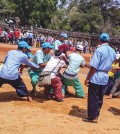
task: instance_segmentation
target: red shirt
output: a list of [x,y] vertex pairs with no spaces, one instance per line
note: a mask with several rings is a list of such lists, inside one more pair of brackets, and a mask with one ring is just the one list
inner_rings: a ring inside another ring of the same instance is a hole
[[14,31],[14,34],[15,38],[19,38],[20,34],[20,32],[18,31]]

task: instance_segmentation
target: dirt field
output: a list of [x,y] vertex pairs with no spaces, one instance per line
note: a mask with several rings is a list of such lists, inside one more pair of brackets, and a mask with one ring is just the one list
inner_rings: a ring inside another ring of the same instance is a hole
[[[85,91],[86,97],[85,99],[76,98],[75,96],[69,96],[63,100],[65,101],[63,102],[56,102],[52,100],[45,100],[43,97],[43,89],[41,88],[37,88],[37,96],[38,97],[34,98],[33,102],[22,101],[18,98],[14,89],[9,85],[3,85],[0,89],[0,134],[120,134],[120,99],[104,100],[104,103],[99,120],[100,121],[96,124],[92,124],[83,122],[81,118],[86,117],[87,113],[86,108],[87,110],[87,88],[88,87],[84,86],[84,82],[88,69],[84,68],[85,69],[81,69],[79,74],[79,78],[83,86]],[[0,45],[0,59],[2,62],[6,54],[9,49],[15,49],[14,45],[12,48],[8,45]],[[22,74],[22,77],[26,84],[29,91],[33,88],[32,87],[30,83],[30,79],[25,69],[23,76]],[[86,60],[89,61],[90,57],[90,55],[84,55]],[[73,93],[74,93],[74,89],[71,87],[69,87],[69,91]],[[36,50],[37,49],[33,49],[33,54]]]

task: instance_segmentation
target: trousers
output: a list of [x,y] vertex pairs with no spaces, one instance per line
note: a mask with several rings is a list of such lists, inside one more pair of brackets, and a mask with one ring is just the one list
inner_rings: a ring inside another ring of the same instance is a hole
[[17,93],[19,97],[28,97],[29,95],[29,93],[26,87],[26,86],[23,81],[21,77],[19,75],[18,79],[14,80],[10,80],[4,79],[0,77],[0,87],[4,84],[9,84],[14,88],[15,88]]
[[59,100],[63,99],[62,92],[62,83],[60,77],[56,76],[58,77],[56,77],[52,79],[51,80],[51,85],[50,86],[48,85],[44,86],[44,93],[45,97],[49,98],[51,94],[51,88],[52,88],[55,95],[55,98]]
[[88,88],[88,116],[89,118],[94,119],[98,117],[100,113],[101,108],[102,108],[103,101],[104,91],[105,93],[104,89],[105,91],[105,85],[98,85],[90,82]]
[[[64,77],[62,77],[63,86],[64,85],[66,85],[62,87],[64,88],[66,86],[73,86],[75,90],[77,98],[78,97],[84,97],[85,96],[83,88],[78,78],[73,79],[75,80],[68,79]],[[66,89],[61,89],[64,90]]]

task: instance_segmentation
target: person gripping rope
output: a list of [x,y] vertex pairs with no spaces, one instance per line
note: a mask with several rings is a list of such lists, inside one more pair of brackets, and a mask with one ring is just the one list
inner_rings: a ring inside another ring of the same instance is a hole
[[25,84],[24,83],[21,77],[20,78],[19,69],[21,64],[25,64],[30,67],[38,69],[39,67],[40,66],[29,61],[27,55],[24,53],[26,52],[28,47],[29,47],[27,43],[24,41],[20,41],[18,45],[18,49],[16,50],[10,50],[7,55],[4,62],[4,66],[1,68],[0,73],[0,87],[4,84],[9,84],[13,87],[15,88],[17,93],[20,98],[23,97],[27,97],[28,102],[29,101],[32,101],[32,98],[30,96]]
[[50,53],[51,49],[55,47],[53,46],[48,42],[46,42],[42,44],[42,50],[38,50],[35,54],[32,61],[40,66],[41,67],[37,70],[33,70],[30,68],[29,67],[28,72],[29,74],[31,79],[31,83],[33,88],[31,92],[32,94],[36,96],[36,87],[39,77],[39,73],[41,73],[43,69],[46,65],[50,58],[51,57],[49,53]]
[[68,86],[73,86],[75,90],[76,93],[75,93],[77,97],[82,98],[86,97],[85,96],[83,88],[78,78],[78,73],[80,69],[80,67],[84,67],[86,64],[84,58],[80,55],[83,50],[83,46],[81,45],[77,45],[76,50],[76,51],[71,53],[71,55],[70,53],[68,57],[69,61],[69,64],[67,68],[64,72],[63,74],[62,81],[64,86],[63,87],[63,93],[67,92],[66,91],[65,88]]

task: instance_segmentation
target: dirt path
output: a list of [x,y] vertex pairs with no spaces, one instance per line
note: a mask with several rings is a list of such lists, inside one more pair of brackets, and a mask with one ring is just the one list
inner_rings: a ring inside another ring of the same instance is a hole
[[[52,100],[45,100],[43,97],[43,88],[37,88],[37,95],[36,99],[35,97],[33,102],[28,102],[19,100],[14,89],[9,85],[3,85],[0,89],[0,134],[120,134],[120,99],[104,100],[104,104],[101,113],[98,124],[92,124],[83,122],[81,118],[86,117],[87,111],[86,112],[87,106],[87,88],[88,87],[84,86],[84,82],[88,69],[81,69],[80,71],[79,78],[84,88],[86,96],[86,98],[84,99],[77,98],[73,96],[69,96],[64,100],[66,101],[58,103]],[[26,84],[28,89],[31,90],[32,88],[30,83],[30,79],[26,71],[25,70],[22,76]],[[6,54],[4,53],[8,51],[8,46],[4,46],[4,49],[1,50],[1,44],[0,46],[0,53]],[[74,93],[74,89],[71,87],[69,87],[69,91],[73,93]],[[13,48],[15,48],[14,45]]]

